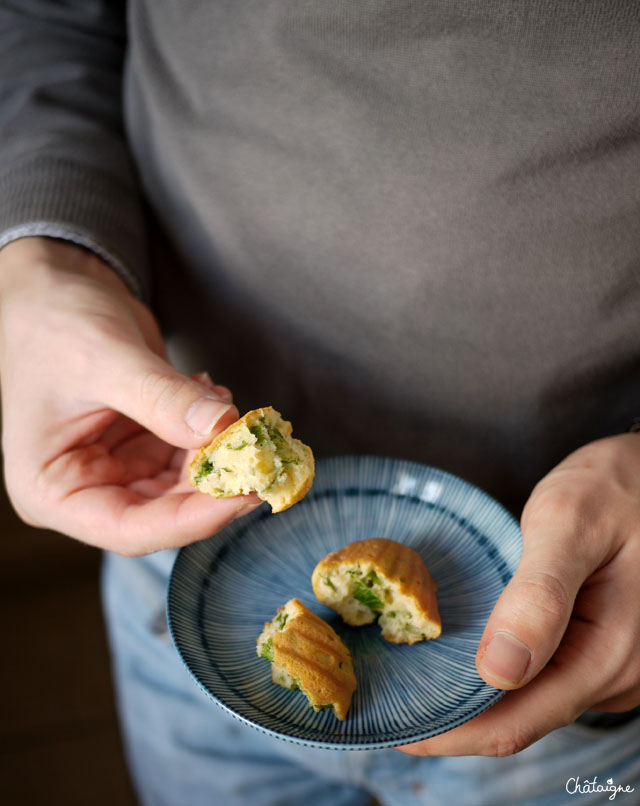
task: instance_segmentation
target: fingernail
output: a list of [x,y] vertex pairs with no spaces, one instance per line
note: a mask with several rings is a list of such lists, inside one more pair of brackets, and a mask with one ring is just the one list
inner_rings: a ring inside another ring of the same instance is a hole
[[261,502],[244,505],[240,507],[231,520],[235,520],[247,514],[253,510],[261,506],[263,502],[259,501]]
[[185,422],[194,433],[200,436],[204,436],[208,435],[223,416],[231,407],[211,397],[203,397],[192,404],[188,410],[185,418]]
[[517,684],[522,680],[529,666],[532,656],[531,650],[517,638],[509,633],[499,630],[492,638],[479,664],[493,676],[509,683]]

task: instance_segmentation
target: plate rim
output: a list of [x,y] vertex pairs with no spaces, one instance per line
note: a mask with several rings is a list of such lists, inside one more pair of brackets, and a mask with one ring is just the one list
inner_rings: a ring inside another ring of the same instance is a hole
[[[171,569],[167,590],[165,607],[168,627],[173,644],[192,681],[202,690],[209,699],[238,721],[268,736],[302,746],[340,751],[354,751],[391,749],[423,741],[454,729],[477,717],[501,700],[508,690],[495,689],[485,683],[488,690],[492,690],[492,695],[479,706],[443,727],[428,729],[417,735],[403,739],[380,740],[373,737],[371,741],[360,738],[355,742],[306,739],[264,726],[236,711],[213,693],[191,668],[185,656],[181,642],[175,632],[172,611],[172,602],[175,598],[175,580],[191,547],[203,542],[199,541],[180,548]],[[515,534],[520,534],[520,546],[522,541],[519,523],[510,511],[499,501],[474,483],[441,468],[416,461],[395,457],[370,454],[343,454],[319,458],[316,465],[347,462],[359,465],[364,461],[399,464],[416,467],[422,472],[431,472],[472,489],[488,502],[498,507],[515,528]],[[209,559],[213,559],[234,537],[231,531],[229,535],[216,546]],[[206,538],[204,542],[222,537],[228,527]],[[412,496],[398,493],[402,498]],[[257,512],[247,518],[257,517]]]

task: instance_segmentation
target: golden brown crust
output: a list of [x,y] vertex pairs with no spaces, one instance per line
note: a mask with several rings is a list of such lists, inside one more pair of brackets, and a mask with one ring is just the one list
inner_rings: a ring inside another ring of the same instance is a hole
[[370,538],[352,543],[324,557],[315,568],[312,575],[312,585],[314,592],[320,601],[324,601],[324,592],[321,585],[322,577],[340,565],[370,564],[379,576],[384,577],[395,584],[399,593],[413,599],[424,618],[441,627],[441,622],[436,598],[437,586],[421,556],[408,546],[385,538]]
[[338,719],[344,720],[356,687],[356,681],[351,654],[345,645],[330,626],[298,600],[293,598],[291,604],[295,605],[297,613],[294,617],[290,616],[285,629],[273,635],[274,664],[284,669],[297,680],[313,705],[332,705]]
[[284,511],[300,501],[308,492],[312,486],[315,475],[315,466],[313,465],[309,476],[305,479],[304,486],[297,489],[295,496],[294,496],[281,506],[277,508],[272,508],[273,514]]

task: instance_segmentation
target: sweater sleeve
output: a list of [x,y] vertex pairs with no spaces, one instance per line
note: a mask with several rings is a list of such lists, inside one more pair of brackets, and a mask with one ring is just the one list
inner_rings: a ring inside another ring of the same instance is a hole
[[126,44],[126,9],[124,0],[1,0],[0,5],[0,246],[25,235],[44,235],[71,240],[96,252],[119,272],[136,293],[145,296],[148,290],[148,278],[143,207],[133,165],[125,140],[122,116],[123,72]]

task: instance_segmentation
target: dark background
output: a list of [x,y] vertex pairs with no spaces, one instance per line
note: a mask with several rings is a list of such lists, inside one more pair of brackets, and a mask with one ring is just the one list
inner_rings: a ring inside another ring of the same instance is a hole
[[99,583],[100,552],[52,532],[32,528],[22,523],[13,511],[2,486],[0,493],[0,615],[1,642],[0,659],[2,698],[0,729],[0,803],[7,806],[58,806],[132,806],[136,803],[125,767],[114,702],[104,624],[101,611]]

